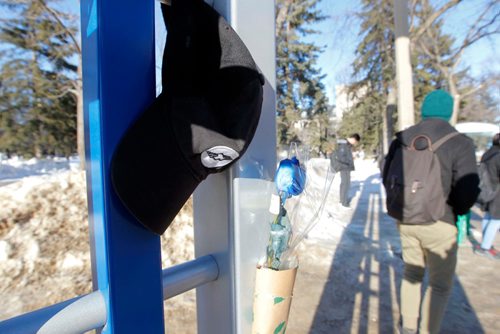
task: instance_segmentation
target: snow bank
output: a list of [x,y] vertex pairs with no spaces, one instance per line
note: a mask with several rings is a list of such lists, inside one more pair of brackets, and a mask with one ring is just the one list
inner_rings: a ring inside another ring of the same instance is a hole
[[[91,270],[85,173],[78,170],[78,160],[63,160],[54,159],[25,161],[15,158],[1,161],[0,179],[20,180],[0,187],[0,280],[0,291],[3,303],[0,304],[0,320],[46,306],[92,291]],[[182,210],[169,229],[162,237],[162,261],[164,267],[183,262],[194,258],[192,219],[192,204],[191,199]],[[180,298],[177,303],[184,302]]]
[[[91,282],[85,183],[85,177],[83,172],[66,171],[58,171],[51,175],[25,177],[21,181],[0,187],[0,236],[2,242],[0,249],[0,288],[3,302],[0,306],[0,314],[4,318],[55,303],[91,291]],[[73,259],[71,266],[66,259]]]
[[72,157],[68,159],[64,158],[40,159],[32,158],[34,159],[25,160],[16,156],[11,158],[0,157],[0,180],[14,180],[29,176],[42,175],[48,175],[53,174],[59,171],[63,171],[70,170],[75,171],[79,169],[79,161],[78,157]]

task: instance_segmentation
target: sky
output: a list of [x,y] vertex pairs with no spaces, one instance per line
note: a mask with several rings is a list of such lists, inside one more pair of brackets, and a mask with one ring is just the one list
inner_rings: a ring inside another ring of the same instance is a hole
[[[348,83],[351,73],[352,63],[355,58],[354,52],[358,43],[359,25],[353,18],[353,13],[362,9],[360,0],[322,0],[317,7],[325,14],[331,17],[313,27],[320,33],[308,39],[320,46],[325,46],[325,50],[318,60],[318,66],[326,76],[324,82],[330,103],[335,103],[334,86]],[[463,57],[462,66],[470,66],[473,76],[480,76],[486,69],[500,71],[500,60],[498,56],[500,47],[500,36],[493,39],[481,41],[467,49]],[[463,36],[468,26],[472,22],[473,13],[478,10],[478,3],[485,0],[476,0],[472,1],[466,1],[460,4],[446,15],[443,28],[444,32],[458,37]],[[431,3],[440,7],[445,1],[435,0]]]

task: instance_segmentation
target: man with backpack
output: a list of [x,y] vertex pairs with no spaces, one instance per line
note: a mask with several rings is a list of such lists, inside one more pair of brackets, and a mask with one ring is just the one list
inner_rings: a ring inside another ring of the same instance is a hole
[[[436,90],[426,96],[421,109],[422,122],[398,133],[389,150],[383,172],[383,181],[387,196],[386,203],[389,215],[397,219],[401,240],[403,258],[405,265],[404,274],[401,286],[401,307],[402,333],[438,333],[451,290],[457,258],[457,215],[465,214],[474,203],[479,192],[479,184],[473,143],[469,138],[457,132],[448,122],[452,114],[453,106],[453,98],[444,90]],[[421,285],[426,269],[429,269],[429,284],[421,304]]]
[[500,253],[491,246],[500,227],[500,142],[500,132],[493,136],[491,148],[482,156],[480,164],[480,175],[481,181],[480,185],[481,191],[480,197],[483,201],[482,205],[485,215],[482,221],[482,242],[480,248],[474,250],[476,254],[490,258],[500,260]]
[[346,139],[339,139],[337,142],[336,148],[331,155],[330,158],[331,167],[334,172],[340,172],[341,181],[339,194],[341,205],[346,208],[349,208],[349,199],[348,194],[350,186],[350,172],[355,170],[352,153],[352,147],[357,145],[361,139],[358,133],[354,133]]

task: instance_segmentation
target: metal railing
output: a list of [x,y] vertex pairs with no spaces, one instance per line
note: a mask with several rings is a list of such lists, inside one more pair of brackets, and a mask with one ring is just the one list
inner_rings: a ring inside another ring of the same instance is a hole
[[[94,329],[100,328],[106,325],[107,315],[105,300],[102,294],[99,290],[86,295],[77,297],[57,304],[0,322],[0,333],[5,334],[79,334]],[[217,279],[219,271],[215,258],[209,255],[162,270],[163,299],[165,300]]]

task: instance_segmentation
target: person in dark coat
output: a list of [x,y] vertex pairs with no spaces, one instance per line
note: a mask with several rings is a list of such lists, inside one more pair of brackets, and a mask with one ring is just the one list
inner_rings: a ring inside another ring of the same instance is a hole
[[[480,248],[474,250],[476,254],[488,257],[488,258],[500,260],[500,252],[494,249],[492,245],[496,235],[500,227],[500,196],[498,193],[493,200],[486,205],[485,209],[486,213],[482,221],[482,242]],[[489,177],[492,182],[492,186],[497,190],[500,186],[500,133],[497,133],[493,138],[491,148],[481,157],[481,162],[486,164]]]
[[336,148],[330,157],[331,166],[334,172],[339,172],[341,180],[340,187],[340,202],[343,207],[349,207],[349,199],[348,194],[350,187],[350,172],[355,170],[352,153],[352,147],[357,145],[361,139],[359,134],[355,133],[345,139],[339,139],[337,142]]
[[[473,141],[462,133],[451,138],[439,147],[435,153],[440,161],[442,189],[447,201],[444,215],[436,221],[430,221],[424,224],[410,224],[398,220],[398,228],[400,233],[403,259],[405,265],[403,279],[400,287],[402,333],[439,333],[441,323],[452,287],[457,260],[457,229],[455,224],[458,215],[466,214],[475,202],[479,193],[479,182]],[[392,142],[384,165],[383,180],[387,178],[389,167],[396,151],[402,145],[409,146],[416,136],[425,135],[434,143],[445,136],[457,130],[448,123],[453,111],[453,98],[444,90],[436,90],[426,95],[421,109],[422,121],[415,125],[396,134],[396,139]],[[429,283],[422,301],[421,299],[421,287],[426,269],[429,271]],[[417,140],[415,144],[418,150],[421,143]],[[425,146],[420,149],[426,149],[427,141]]]

